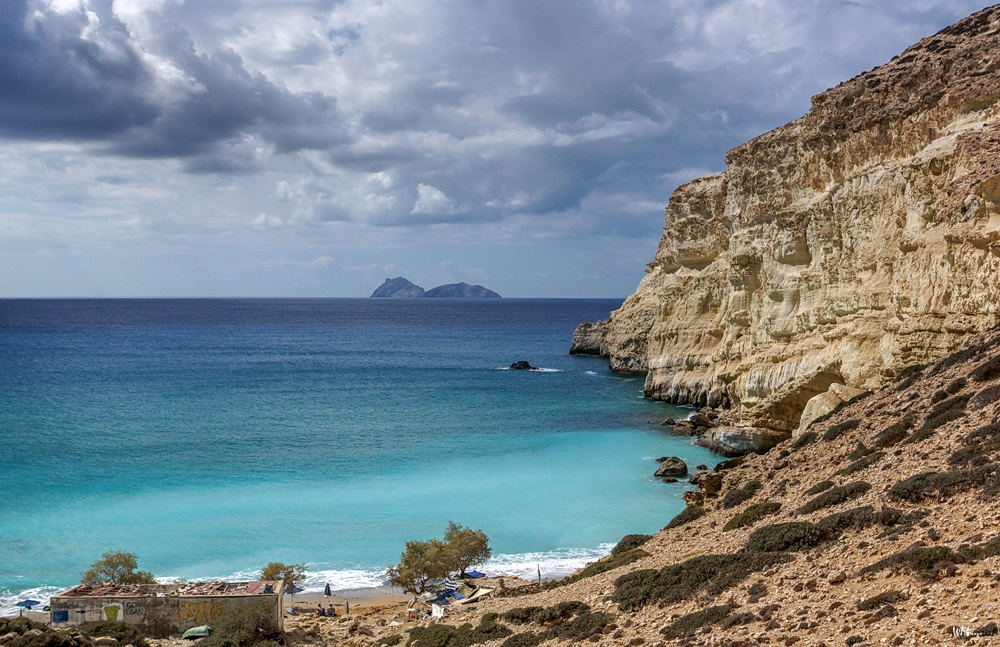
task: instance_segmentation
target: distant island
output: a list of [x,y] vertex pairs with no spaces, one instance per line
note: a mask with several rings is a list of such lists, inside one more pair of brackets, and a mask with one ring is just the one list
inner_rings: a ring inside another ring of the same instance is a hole
[[402,277],[387,278],[384,283],[371,294],[369,298],[501,298],[501,295],[480,285],[470,285],[463,282],[438,286],[427,291]]

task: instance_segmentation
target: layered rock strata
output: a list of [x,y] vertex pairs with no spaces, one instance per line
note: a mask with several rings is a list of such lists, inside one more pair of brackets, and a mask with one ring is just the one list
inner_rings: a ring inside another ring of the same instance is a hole
[[788,436],[808,417],[823,413],[851,395],[879,387],[906,367],[941,357],[965,338],[994,324],[1000,302],[1000,7],[982,11],[914,45],[888,63],[814,97],[808,115],[729,151],[725,173],[691,182],[675,191],[666,209],[666,224],[659,248],[636,292],[611,317],[602,348],[615,371],[646,375],[644,391],[651,398],[678,403],[732,407],[747,435]]

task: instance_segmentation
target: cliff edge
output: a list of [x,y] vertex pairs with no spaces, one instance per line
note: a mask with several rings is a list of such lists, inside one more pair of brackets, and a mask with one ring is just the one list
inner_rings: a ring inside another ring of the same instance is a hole
[[611,317],[603,348],[614,371],[646,375],[644,391],[651,398],[678,403],[731,407],[739,424],[783,438],[809,421],[801,419],[828,411],[846,393],[859,393],[880,387],[906,367],[941,357],[967,337],[995,323],[1000,297],[1000,7],[990,7],[916,44],[888,63],[818,95],[807,115],[729,151],[725,173],[692,181],[670,196],[660,248],[636,291]]

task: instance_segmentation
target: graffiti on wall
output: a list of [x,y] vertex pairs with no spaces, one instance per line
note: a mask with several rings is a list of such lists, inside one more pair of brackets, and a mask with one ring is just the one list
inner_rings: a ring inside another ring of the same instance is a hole
[[116,603],[110,603],[112,604],[107,604],[102,608],[104,620],[115,621],[124,621],[123,605]]
[[216,600],[201,602],[182,602],[180,611],[177,616],[177,619],[184,622],[191,622],[197,625],[210,624],[218,621],[225,613],[226,607],[221,601]]

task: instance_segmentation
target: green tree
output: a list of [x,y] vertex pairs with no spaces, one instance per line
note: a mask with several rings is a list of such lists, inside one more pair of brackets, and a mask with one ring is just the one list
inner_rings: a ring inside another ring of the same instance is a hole
[[424,592],[429,581],[435,579],[446,577],[452,569],[451,554],[446,544],[437,538],[426,541],[408,541],[397,565],[388,567],[389,582],[412,594],[419,594]]
[[305,572],[306,568],[305,564],[293,564],[287,565],[280,562],[272,562],[263,568],[261,578],[263,580],[278,580],[283,582],[285,592],[293,592],[297,584],[301,582],[305,579]]
[[103,554],[101,558],[93,563],[89,569],[81,574],[81,584],[97,585],[150,584],[156,583],[154,577],[151,572],[137,570],[137,556],[133,553],[118,551],[108,551]]
[[458,570],[463,577],[467,570],[475,565],[483,563],[489,559],[492,553],[487,535],[481,530],[475,530],[450,521],[444,535],[444,540],[448,550],[453,569]]

